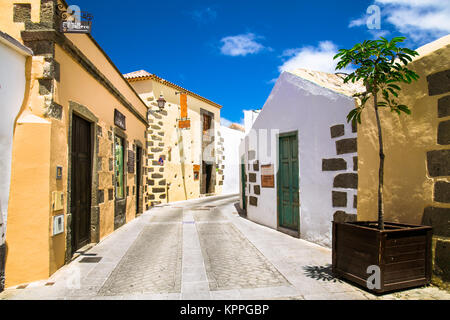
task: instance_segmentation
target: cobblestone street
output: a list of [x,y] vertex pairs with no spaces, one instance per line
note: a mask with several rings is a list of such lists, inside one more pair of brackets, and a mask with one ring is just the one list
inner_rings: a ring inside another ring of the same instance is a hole
[[50,279],[8,289],[0,295],[0,299],[197,299],[400,299],[450,299],[449,293],[432,286],[404,291],[381,296],[375,296],[350,284],[334,278],[331,274],[331,250],[281,233],[246,220],[238,215],[234,206],[238,198],[224,196],[170,204],[154,208],[127,224],[56,272]]

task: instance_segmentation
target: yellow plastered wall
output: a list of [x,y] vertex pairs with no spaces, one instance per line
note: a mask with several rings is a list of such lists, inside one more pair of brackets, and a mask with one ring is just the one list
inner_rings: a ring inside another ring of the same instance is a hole
[[[177,127],[177,119],[181,117],[180,96],[174,93],[178,90],[154,80],[131,81],[132,86],[145,102],[150,106],[151,110],[157,110],[156,101],[162,93],[166,102],[165,109],[168,114],[161,119],[154,119],[154,124],[161,126],[161,130],[152,130],[151,125],[149,129],[153,131],[149,136],[156,134],[156,131],[164,131],[164,135],[161,142],[164,143],[163,151],[154,153],[154,160],[158,161],[160,154],[166,155],[166,160],[164,164],[164,177],[170,185],[168,191],[168,196],[164,199],[155,198],[155,201],[172,202],[198,198],[200,195],[200,180],[194,180],[194,165],[201,165],[201,125],[200,110],[204,109],[214,114],[215,142],[215,147],[217,151],[218,133],[220,126],[220,109],[196,98],[188,94],[187,99],[188,112],[187,116],[190,120],[191,126],[189,130],[179,130]],[[219,176],[216,175],[216,194],[221,194],[222,186],[218,185],[219,180]],[[151,148],[158,148],[158,144],[148,147],[148,153],[152,155]],[[150,180],[152,173],[159,173],[157,167],[154,172],[149,172],[148,176]],[[180,155],[180,148],[181,144],[183,152]],[[153,186],[149,186],[149,195]],[[182,166],[182,157],[184,158]],[[157,185],[153,187],[161,187]]]
[[[54,101],[63,107],[61,120],[46,117],[45,98],[39,94],[39,83],[38,79],[42,78],[45,63],[44,58],[38,56],[30,58],[27,76],[28,93],[15,128],[13,147],[12,175],[6,239],[8,248],[6,262],[6,286],[10,287],[19,284],[45,279],[65,264],[68,204],[64,201],[64,210],[53,211],[51,207],[52,192],[58,191],[63,193],[64,199],[68,199],[69,149],[68,144],[69,124],[69,100],[78,103],[88,108],[98,119],[93,140],[94,144],[98,137],[98,158],[101,162],[98,187],[105,192],[104,202],[99,204],[100,218],[100,240],[114,231],[114,201],[108,199],[108,189],[112,189],[112,178],[113,170],[109,171],[109,159],[114,157],[111,151],[112,140],[107,132],[113,132],[114,122],[114,109],[118,109],[127,118],[127,135],[128,149],[131,150],[135,139],[145,145],[145,136],[146,124],[139,120],[111,93],[59,46],[55,44],[55,60],[61,65],[60,82],[54,81]],[[126,223],[135,218],[136,208],[136,198],[131,191],[134,185],[135,175],[128,173],[127,180],[130,192],[127,198],[127,206]],[[66,233],[53,236],[53,215],[65,214]],[[120,87],[132,98],[133,93],[137,98],[135,106],[144,119],[146,114],[146,107],[133,92],[126,83]],[[62,180],[56,180],[56,166],[63,166]],[[102,128],[102,136],[97,136],[98,128]],[[98,65],[105,62],[93,60],[93,64]],[[92,51],[97,47],[92,43]]]
[[6,280],[6,287],[49,277],[49,253],[50,205],[49,196],[50,192],[49,179],[50,175],[51,123],[33,115],[28,115],[25,120],[21,118],[16,126],[13,143],[11,186],[8,214],[8,225],[6,238],[7,254],[5,274]]
[[[408,67],[420,75],[420,79],[410,85],[406,84],[401,86],[400,100],[402,104],[409,106],[412,112],[410,116],[403,114],[399,116],[381,108],[380,114],[385,151],[384,198],[385,220],[404,223],[421,224],[424,208],[433,204],[433,180],[428,176],[427,165],[427,152],[433,150],[448,149],[448,146],[437,145],[437,133],[438,123],[447,118],[438,118],[437,111],[437,101],[444,95],[428,96],[428,85],[426,77],[431,74],[448,69],[450,61],[450,37],[448,36],[418,50],[421,55]],[[362,114],[362,125],[358,125],[358,172],[359,176],[358,197],[358,220],[377,220],[377,195],[379,162],[377,130],[373,104],[369,103]],[[450,204],[438,204],[442,207],[450,207]],[[444,181],[450,181],[450,178],[439,178]]]
[[[109,134],[114,126],[114,108],[118,109],[126,118],[126,124],[127,128],[124,132],[127,134],[128,150],[131,150],[135,140],[139,141],[145,146],[145,135],[146,125],[140,121],[113,96],[106,88],[102,86],[64,51],[58,46],[56,46],[56,60],[61,64],[61,76],[60,87],[57,93],[57,102],[65,108],[65,114],[67,115],[69,101],[74,101],[88,108],[99,120],[97,125],[102,128],[102,136],[98,136],[98,157],[101,158],[101,169],[98,174],[99,184],[99,189],[104,191],[104,202],[99,204],[100,212],[100,239],[102,239],[114,231],[114,200],[108,200],[108,189],[113,188],[112,181],[113,171],[109,171],[109,159],[114,157],[111,148],[113,141],[109,139]],[[136,192],[133,196],[132,190],[135,183],[135,174],[127,173],[127,185],[129,188],[129,194],[127,198],[127,207],[126,222],[133,220],[136,215]],[[69,124],[68,116],[63,118],[64,125],[57,134],[67,139]],[[67,158],[68,150],[63,148],[58,151],[59,155],[59,161],[67,163]],[[141,102],[140,112],[147,108]],[[145,118],[145,112],[141,115]],[[95,65],[100,62],[94,61]]]
[[14,4],[15,3],[31,4],[31,21],[37,23],[40,21],[40,0],[19,0],[15,1],[11,0],[0,0],[0,30],[8,34],[13,37],[17,40],[23,43],[20,36],[21,31],[24,30],[25,27],[23,22],[13,22]]

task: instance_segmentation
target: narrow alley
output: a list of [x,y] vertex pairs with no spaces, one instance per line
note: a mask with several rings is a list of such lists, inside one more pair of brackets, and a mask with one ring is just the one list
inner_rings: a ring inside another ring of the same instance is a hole
[[254,223],[240,216],[235,207],[237,196],[218,196],[157,206],[119,229],[99,243],[76,257],[73,261],[56,272],[50,279],[8,289],[0,295],[0,299],[62,299],[66,300],[83,299],[105,300],[112,299],[178,300],[241,299],[328,299],[450,299],[449,293],[432,286],[413,289],[381,296],[375,296],[348,283],[334,278],[331,273],[331,250],[287,235]]

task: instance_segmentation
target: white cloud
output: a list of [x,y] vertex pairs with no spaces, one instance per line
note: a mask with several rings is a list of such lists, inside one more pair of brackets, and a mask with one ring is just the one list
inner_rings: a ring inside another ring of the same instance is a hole
[[[422,43],[430,41],[450,33],[450,2],[443,0],[374,0],[374,4],[380,6],[381,10],[381,23],[383,27],[387,24],[392,25],[395,29],[414,41],[418,43]],[[360,18],[351,21],[348,27],[365,26],[368,16],[369,15],[365,15]],[[373,30],[368,30],[373,34]]]
[[350,28],[352,27],[356,27],[366,25],[367,19],[368,18],[366,15],[362,17],[354,20],[351,20],[348,27]]
[[222,126],[229,127],[233,122],[223,117],[220,117],[220,123]]
[[248,33],[246,34],[242,34],[234,36],[228,36],[221,39],[222,44],[221,50],[222,54],[232,56],[245,56],[249,54],[255,54],[263,50],[265,47],[261,44],[256,41],[259,37],[252,33]]
[[217,15],[217,12],[213,9],[209,7],[206,8],[198,9],[191,12],[191,14],[194,20],[195,20],[199,23],[206,23],[216,19]]
[[[289,57],[279,68],[280,72],[302,68],[331,73],[336,73],[335,69],[338,61],[333,59],[338,51],[337,45],[330,41],[321,41],[317,47],[308,46],[300,48],[285,50],[281,56]],[[339,70],[342,72],[349,72],[349,70]]]

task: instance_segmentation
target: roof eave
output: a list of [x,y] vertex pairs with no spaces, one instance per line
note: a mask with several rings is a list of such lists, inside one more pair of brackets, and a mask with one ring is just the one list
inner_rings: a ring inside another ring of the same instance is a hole
[[163,79],[155,75],[152,75],[148,76],[140,76],[130,77],[124,78],[129,82],[133,82],[149,80],[154,80],[160,83],[171,87],[178,90],[183,91],[192,96],[206,103],[210,104],[219,109],[222,109],[223,106],[220,105],[191,91],[188,90],[171,82]]

